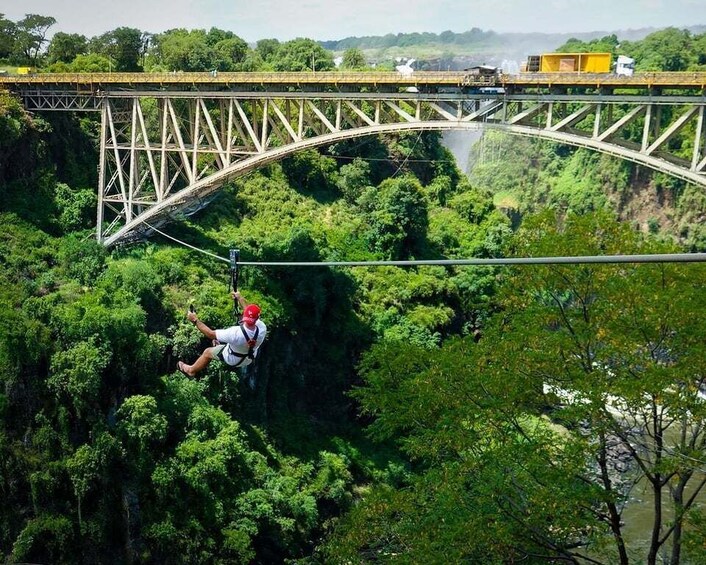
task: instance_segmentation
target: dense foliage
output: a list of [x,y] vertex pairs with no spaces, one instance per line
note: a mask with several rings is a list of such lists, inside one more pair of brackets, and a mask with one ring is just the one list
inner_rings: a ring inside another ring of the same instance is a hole
[[556,52],[607,52],[616,55],[626,55],[636,60],[635,68],[636,72],[660,71],[668,71],[675,72],[704,70],[706,66],[706,33],[691,34],[688,30],[672,28],[664,28],[651,34],[641,41],[621,41],[615,34],[601,38],[585,41],[573,38],[557,48]]
[[[28,115],[13,97],[0,101],[0,389],[0,554],[10,562],[75,563],[366,563],[648,562],[699,563],[706,559],[706,521],[701,507],[706,447],[704,273],[699,265],[363,268],[243,268],[239,290],[261,306],[271,333],[256,364],[242,377],[213,364],[200,380],[189,379],[175,369],[176,359],[193,360],[207,344],[184,316],[190,303],[212,328],[234,323],[224,264],[164,238],[107,251],[93,240],[97,154],[95,117]],[[458,171],[438,132],[409,133],[339,143],[323,149],[304,151],[226,185],[210,208],[167,230],[193,246],[222,256],[236,246],[245,260],[316,261],[647,253],[703,248],[703,197],[694,188],[604,156],[548,143],[486,134],[474,149],[471,177]],[[52,68],[134,70],[325,70],[333,67],[333,55],[311,40],[261,40],[253,50],[232,32],[179,29],[154,36],[121,27],[95,38],[56,33],[45,54]],[[680,65],[702,65],[703,37],[667,30],[647,39],[655,64],[664,65],[681,49]],[[644,485],[653,503],[642,506],[651,526],[631,533],[632,483]],[[672,217],[637,216],[637,194],[670,206]],[[26,19],[36,41],[22,57],[41,54],[48,19]],[[0,26],[1,55],[19,58],[16,27]],[[343,60],[348,69],[364,64],[354,45]],[[619,48],[609,36],[586,49]],[[647,49],[642,43],[621,43],[628,54]]]
[[[438,562],[589,562],[600,563],[657,562],[658,556],[672,555],[672,563],[699,563],[704,558],[702,517],[694,500],[705,484],[702,464],[706,439],[703,432],[706,421],[704,349],[706,334],[701,317],[705,275],[702,266],[650,265],[627,266],[520,267],[508,272],[498,293],[501,312],[486,323],[482,340],[457,339],[432,352],[408,343],[379,344],[366,353],[361,369],[367,386],[354,391],[366,412],[376,417],[369,430],[379,439],[394,439],[415,464],[415,472],[405,489],[378,485],[348,516],[327,548],[333,562],[344,562],[363,555],[365,561]],[[516,235],[510,249],[521,256],[666,252],[643,241],[629,227],[601,214],[559,219],[552,212],[529,221]],[[622,515],[634,476],[642,476],[655,500],[642,542],[631,539]],[[667,518],[667,509],[677,520],[674,526]]]

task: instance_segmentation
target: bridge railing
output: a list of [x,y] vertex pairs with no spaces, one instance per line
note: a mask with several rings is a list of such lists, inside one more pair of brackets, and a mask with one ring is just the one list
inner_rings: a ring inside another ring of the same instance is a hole
[[631,76],[618,75],[613,73],[568,73],[564,72],[548,73],[521,73],[517,75],[502,75],[501,83],[509,85],[572,85],[623,87],[662,87],[689,88],[706,89],[706,72],[650,72],[636,73]]
[[207,90],[250,88],[257,90],[264,88],[304,88],[308,85],[312,87],[384,87],[405,89],[411,87],[455,87],[459,88],[489,85],[500,85],[513,92],[523,88],[570,87],[645,89],[681,88],[706,93],[706,72],[660,72],[638,73],[631,76],[625,76],[608,73],[522,73],[514,75],[503,74],[490,78],[461,71],[416,71],[411,74],[404,74],[397,72],[365,72],[343,71],[308,72],[211,72],[110,73],[39,73],[31,75],[0,75],[0,89],[25,90],[30,87],[45,88],[49,90],[63,89],[93,93],[118,86],[129,89],[174,87],[180,89],[196,85]]
[[465,76],[465,72],[415,72],[411,76],[396,72],[342,72],[338,71],[310,72],[180,72],[138,73],[38,73],[31,75],[0,76],[0,84],[84,84],[88,85],[101,84],[241,84],[404,84],[414,85],[420,83],[441,84],[460,84]]

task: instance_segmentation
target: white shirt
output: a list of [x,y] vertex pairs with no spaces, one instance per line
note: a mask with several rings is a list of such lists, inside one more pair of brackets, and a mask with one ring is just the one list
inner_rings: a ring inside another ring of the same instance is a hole
[[[243,322],[243,327],[248,336],[247,340],[246,339],[240,326],[236,325],[225,329],[219,329],[215,330],[216,338],[219,342],[229,344],[222,350],[222,355],[225,361],[230,365],[237,365],[241,367],[248,365],[253,361],[247,357],[242,358],[233,354],[233,352],[241,354],[247,355],[249,348],[247,341],[252,339],[256,333],[254,327],[251,331]],[[259,318],[255,323],[259,331],[253,352],[253,356],[256,356],[259,349],[265,338],[267,331],[267,327]]]

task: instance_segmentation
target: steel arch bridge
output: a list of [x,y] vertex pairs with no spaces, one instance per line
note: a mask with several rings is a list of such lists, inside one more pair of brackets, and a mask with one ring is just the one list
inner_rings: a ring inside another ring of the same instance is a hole
[[346,139],[391,132],[435,130],[468,130],[491,127],[513,134],[543,138],[610,154],[706,187],[706,134],[704,127],[706,73],[694,73],[692,77],[668,73],[637,77],[617,77],[609,75],[511,77],[492,85],[475,84],[459,73],[418,73],[412,79],[393,73],[360,74],[347,80],[339,73],[267,75],[267,81],[249,74],[248,81],[226,82],[228,77],[206,79],[199,73],[199,81],[161,75],[158,87],[141,75],[101,82],[94,79],[82,92],[80,80],[70,79],[76,90],[50,87],[19,91],[29,110],[98,110],[102,113],[99,173],[97,238],[107,246],[148,235],[156,226],[202,209],[227,181],[303,149],[323,146]]

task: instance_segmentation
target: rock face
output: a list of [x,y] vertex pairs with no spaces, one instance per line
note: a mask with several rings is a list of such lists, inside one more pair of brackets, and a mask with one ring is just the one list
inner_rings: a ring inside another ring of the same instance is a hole
[[[634,472],[636,465],[630,449],[624,441],[617,436],[611,434],[606,437],[606,465],[612,489],[627,500],[630,490],[634,483]],[[587,436],[589,433],[589,423],[582,423],[580,433]],[[595,477],[599,477],[601,472],[597,460],[593,466],[593,470]],[[639,434],[639,430],[631,430],[628,435]]]
[[609,436],[607,439],[607,453],[609,470],[612,469],[611,480],[616,486],[616,490],[626,495],[631,483],[625,475],[634,468],[634,462],[630,450],[621,439],[616,436]]

